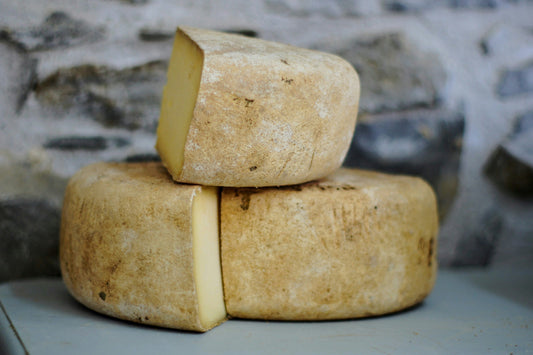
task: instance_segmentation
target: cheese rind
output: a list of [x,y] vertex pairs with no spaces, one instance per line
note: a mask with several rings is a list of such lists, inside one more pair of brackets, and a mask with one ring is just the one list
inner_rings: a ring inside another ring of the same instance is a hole
[[436,253],[438,222],[435,196],[428,184],[418,178],[388,175],[358,170],[341,169],[333,175],[317,182],[282,188],[245,189],[233,188],[223,189],[221,197],[221,255],[224,288],[227,312],[231,317],[279,320],[318,320],[351,318],[379,315],[400,310],[418,303],[429,293],[436,279]]
[[[355,126],[360,90],[357,73],[349,63],[334,55],[247,37],[185,27],[180,27],[177,32],[169,67],[158,130],[156,147],[165,165],[176,181],[216,186],[274,186],[296,184],[323,177],[331,173],[341,165],[349,147]],[[186,105],[175,105],[181,99],[183,88],[189,93],[193,92],[196,84],[198,88],[196,99],[186,99]],[[201,66],[201,79],[186,79],[189,68]],[[193,104],[192,117],[187,109]]]
[[[158,163],[98,163],[83,168],[71,178],[66,190],[62,214],[60,244],[60,263],[64,282],[72,295],[89,308],[108,315],[140,323],[203,332],[224,321],[226,316],[223,298],[218,241],[218,189],[191,185],[178,185],[173,182],[163,166]],[[213,259],[198,267],[206,257]]]

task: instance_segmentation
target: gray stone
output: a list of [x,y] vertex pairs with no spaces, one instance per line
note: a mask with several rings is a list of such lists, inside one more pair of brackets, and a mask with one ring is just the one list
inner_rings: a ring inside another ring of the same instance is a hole
[[140,153],[142,154],[137,154],[131,155],[126,157],[125,162],[157,162],[161,161],[161,159],[159,155],[155,153]]
[[119,0],[122,2],[134,5],[139,5],[146,4],[150,1],[148,0]]
[[452,111],[444,109],[432,110],[425,109],[374,115],[363,115],[357,124],[356,130],[348,153],[344,163],[345,166],[356,167],[386,172],[420,176],[430,183],[436,192],[439,206],[439,213],[442,220],[446,216],[455,198],[459,181],[458,175],[465,121],[465,117],[461,110]]
[[317,48],[336,53],[346,59],[355,67],[359,74],[362,88],[360,103],[360,112],[376,113],[426,107],[436,107],[443,99],[446,82],[446,73],[441,63],[435,55],[421,52],[408,42],[401,33],[388,33],[366,38],[358,38],[338,48],[327,43]]
[[531,61],[517,68],[505,70],[501,76],[497,88],[498,95],[504,98],[510,97],[533,92],[533,61]]
[[235,29],[228,29],[220,30],[227,33],[242,35],[248,37],[256,38],[259,37],[259,33],[255,30],[251,29],[246,29],[242,28],[242,29],[237,28]]
[[380,11],[379,2],[375,1],[345,0],[331,0],[327,1],[317,0],[266,0],[265,4],[268,11],[287,16],[292,16],[305,17],[317,15],[333,18],[347,16],[359,16],[377,13]]
[[421,0],[382,0],[384,8],[389,11],[394,12],[419,12],[434,7],[436,3],[435,1]]
[[[169,40],[174,38],[175,31],[171,31],[163,29],[153,28],[141,28],[139,31],[139,39],[146,41],[164,41]],[[258,32],[252,29],[236,28],[234,29],[221,29],[218,31],[229,33],[242,35],[255,38],[259,36]]]
[[45,200],[31,199],[0,200],[0,282],[26,277],[49,276],[58,276],[60,272],[58,262],[58,253],[60,218],[60,210],[50,204]]
[[447,0],[446,2],[450,7],[455,8],[471,9],[482,8],[486,8],[493,9],[497,7],[502,3],[498,0]]
[[436,7],[447,7],[455,9],[494,9],[501,5],[506,0],[434,0],[430,1],[426,0],[383,0],[384,9],[394,12],[415,12],[426,11]]
[[150,41],[148,42],[157,41],[164,41],[169,40],[174,38],[174,36],[175,32],[162,29],[152,28],[141,28],[138,33],[139,39],[143,41]]
[[129,139],[122,137],[110,137],[94,136],[90,137],[82,136],[69,136],[65,137],[58,137],[47,140],[42,147],[49,149],[54,149],[66,151],[81,150],[90,151],[103,150],[114,147],[123,147],[131,144]]
[[499,145],[489,158],[484,168],[485,173],[495,185],[505,192],[519,198],[529,198],[533,197],[533,110],[517,118],[513,131],[511,133],[503,143]]
[[489,207],[481,214],[479,219],[471,225],[464,226],[461,237],[457,245],[451,265],[457,267],[474,266],[488,266],[492,259],[498,246],[498,242],[501,236],[501,233],[504,228],[505,222],[498,208],[494,207]]
[[33,28],[16,30],[4,29],[0,32],[0,36],[10,40],[27,50],[45,50],[65,47],[94,42],[100,40],[104,37],[103,29],[92,26],[81,20],[74,19],[64,12],[57,11],[52,13],[45,19],[41,25]]
[[89,117],[107,127],[118,127],[130,129],[137,129],[141,128],[155,133],[159,115],[162,89],[166,82],[167,61],[153,61],[140,66],[118,70],[102,66],[85,65],[76,67],[60,69],[39,83],[36,88],[36,97],[41,104],[58,116],[63,116],[71,114]]
[[503,24],[499,24],[491,29],[485,34],[480,42],[480,48],[483,54],[490,56],[494,55],[509,56],[510,54],[514,55],[533,56],[533,27],[527,28],[505,23]]
[[37,60],[32,58],[25,50],[7,41],[0,41],[0,113],[2,116],[9,115],[20,112],[37,78],[36,70],[37,64]]
[[52,169],[52,158],[47,153],[47,151],[41,148],[37,148],[31,150],[26,159],[18,160],[14,157],[3,157],[0,150],[0,199],[14,199],[24,195],[25,198],[40,199],[45,199],[55,206],[60,206],[63,196],[68,177],[58,173]]

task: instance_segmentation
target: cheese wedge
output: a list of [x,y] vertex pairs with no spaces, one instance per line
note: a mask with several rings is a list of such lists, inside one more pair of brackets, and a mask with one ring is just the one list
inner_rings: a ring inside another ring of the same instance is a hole
[[177,29],[162,100],[156,147],[164,164],[176,181],[215,186],[275,186],[301,183],[323,177],[340,167],[348,150],[355,127],[360,90],[358,75],[348,62],[333,55],[243,36],[185,27]]
[[435,196],[430,186],[419,178],[388,175],[365,171],[342,169],[326,179],[301,185],[282,188],[224,188],[221,197],[221,255],[226,308],[231,317],[274,320],[319,320],[351,318],[380,315],[400,310],[422,301],[429,293],[435,281],[437,268],[436,255],[438,220]]
[[160,163],[99,163],[83,168],[71,178],[66,191],[62,214],[60,244],[60,264],[65,284],[72,295],[79,301],[91,309],[112,316],[140,323],[203,332],[226,320],[220,268],[218,219],[218,188],[175,184]]

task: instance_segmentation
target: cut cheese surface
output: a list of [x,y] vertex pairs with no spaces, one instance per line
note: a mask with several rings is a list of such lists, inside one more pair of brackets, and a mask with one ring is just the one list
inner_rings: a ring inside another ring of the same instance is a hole
[[210,328],[226,317],[225,305],[220,301],[223,300],[222,279],[220,263],[219,238],[218,197],[218,189],[214,187],[203,187],[199,194],[195,195],[193,203],[193,229],[193,247],[194,269],[198,299],[200,321],[204,325]]
[[198,93],[203,64],[203,52],[185,34],[178,32],[175,38],[173,49],[167,75],[168,79],[166,86],[164,87],[161,108],[161,118],[158,127],[158,135],[162,138],[157,141],[157,148],[161,157],[173,171],[179,172],[182,168],[185,144]]
[[379,315],[400,310],[418,303],[428,295],[434,284],[436,275],[436,253],[438,225],[435,195],[427,183],[415,177],[396,176],[352,169],[341,169],[328,178],[305,184],[281,188],[224,188],[221,197],[221,255],[226,308],[230,316],[244,318],[280,320],[317,320],[350,318]]
[[162,165],[158,163],[98,163],[83,168],[71,178],[66,191],[62,214],[60,248],[60,262],[64,282],[73,296],[87,307],[102,313],[135,322],[194,331],[205,331],[224,321],[226,317],[223,295],[220,266],[218,220],[218,189],[191,185],[179,185],[173,182]]
[[359,79],[353,67],[346,61],[334,55],[248,37],[186,27],[180,27],[176,34],[161,105],[156,147],[164,164],[176,181],[213,186],[277,186],[301,183],[323,177],[331,173],[341,165],[348,150],[355,127],[359,98]]

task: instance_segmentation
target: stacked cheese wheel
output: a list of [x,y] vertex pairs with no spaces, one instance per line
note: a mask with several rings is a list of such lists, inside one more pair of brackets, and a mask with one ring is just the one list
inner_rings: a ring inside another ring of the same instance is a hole
[[359,79],[350,64],[333,55],[245,37],[191,28],[178,28],[164,90],[156,147],[164,163],[99,163],[83,168],[70,179],[65,195],[61,227],[60,260],[65,285],[77,300],[100,313],[141,323],[203,332],[231,317],[276,320],[315,320],[342,319],[378,315],[400,310],[420,302],[431,291],[436,275],[436,239],[438,226],[435,196],[429,185],[417,178],[340,168],[354,132],[359,96]]

